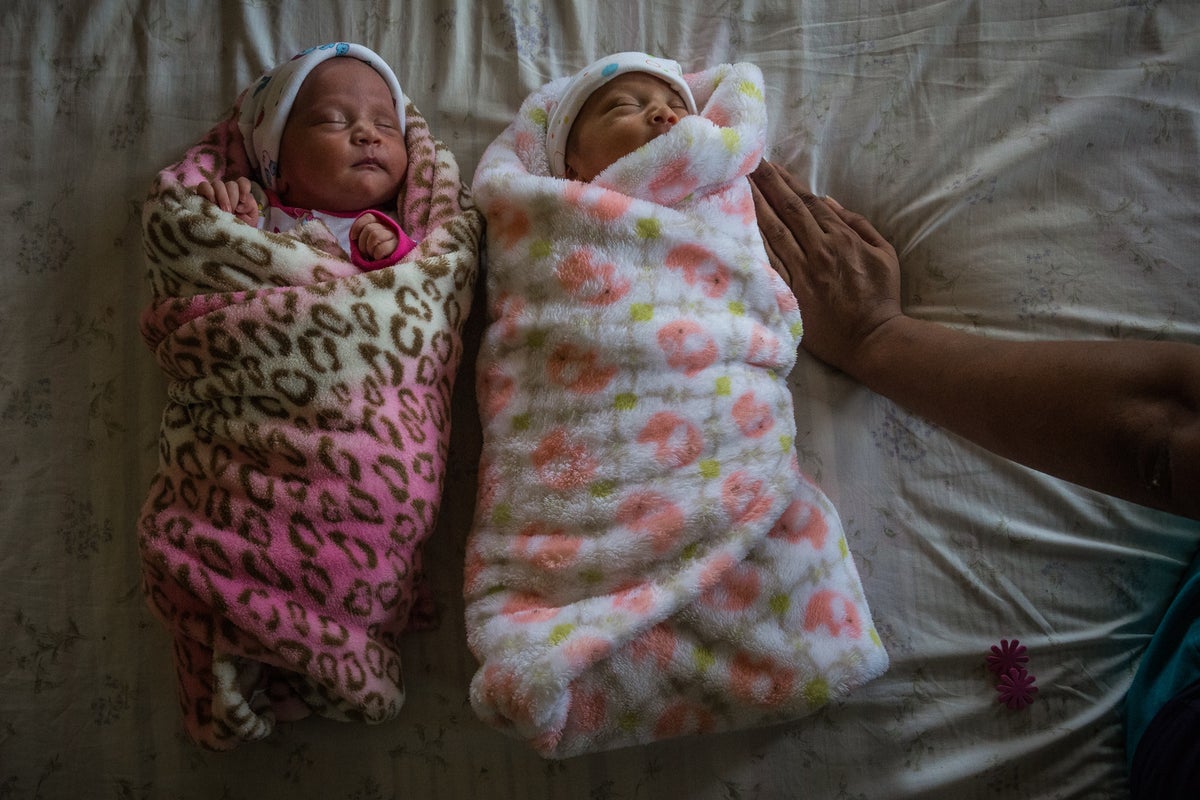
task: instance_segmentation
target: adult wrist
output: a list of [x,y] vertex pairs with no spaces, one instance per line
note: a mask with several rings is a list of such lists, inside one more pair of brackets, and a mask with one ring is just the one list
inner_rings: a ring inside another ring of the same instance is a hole
[[878,324],[860,340],[859,344],[852,352],[849,360],[841,369],[859,382],[873,389],[890,371],[899,367],[903,360],[903,352],[912,347],[923,326],[928,324],[907,316],[900,312]]

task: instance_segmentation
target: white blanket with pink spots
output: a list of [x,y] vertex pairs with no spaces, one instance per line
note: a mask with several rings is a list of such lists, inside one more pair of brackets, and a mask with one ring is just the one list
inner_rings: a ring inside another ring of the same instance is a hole
[[837,513],[825,495],[801,472],[795,451],[792,395],[786,382],[802,331],[795,298],[769,266],[757,227],[747,176],[764,151],[766,120],[761,72],[753,65],[737,63],[686,76],[702,112],[609,167],[589,185],[550,177],[544,147],[547,114],[567,79],[551,82],[527,98],[511,126],[484,153],[472,189],[488,220],[488,323],[477,368],[484,437],[475,525],[468,544],[465,585],[469,644],[481,665],[471,685],[471,703],[481,718],[555,758],[689,734],[737,728],[804,716],[883,672],[887,665]]

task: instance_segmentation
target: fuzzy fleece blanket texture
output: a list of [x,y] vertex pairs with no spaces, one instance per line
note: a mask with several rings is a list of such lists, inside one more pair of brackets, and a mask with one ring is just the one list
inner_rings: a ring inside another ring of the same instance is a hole
[[237,126],[237,109],[158,176],[143,210],[144,249],[153,298],[141,321],[143,336],[169,383],[160,434],[160,463],[138,520],[144,590],[150,607],[172,635],[184,724],[190,737],[207,748],[224,749],[269,735],[277,722],[315,714],[375,723],[396,717],[405,694],[398,644],[403,633],[437,622],[422,563],[422,545],[435,526],[449,439],[450,399],[462,347],[460,333],[472,300],[483,219],[471,203],[454,159],[410,103],[406,139],[410,162],[396,211],[402,227],[420,244],[395,266],[365,274],[352,264],[325,227],[316,221],[287,234],[273,234],[245,225],[188,189],[203,179],[252,175]]
[[545,151],[546,120],[568,79],[550,82],[527,98],[513,123],[484,153],[472,189],[488,222],[488,323],[477,366],[484,437],[476,518],[468,543],[465,587],[469,646],[480,663],[469,693],[479,717],[552,758],[801,717],[881,674],[888,666],[835,508],[798,466],[791,394],[785,380],[794,363],[802,328],[795,298],[769,266],[757,227],[747,176],[764,153],[766,121],[761,72],[751,64],[736,63],[685,76],[701,110],[584,184],[550,177]]

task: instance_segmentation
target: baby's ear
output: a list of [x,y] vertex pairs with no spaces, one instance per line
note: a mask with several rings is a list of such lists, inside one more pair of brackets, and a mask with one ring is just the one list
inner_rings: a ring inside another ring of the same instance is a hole
[[564,178],[571,180],[578,180],[578,173],[576,169],[568,163],[564,163]]

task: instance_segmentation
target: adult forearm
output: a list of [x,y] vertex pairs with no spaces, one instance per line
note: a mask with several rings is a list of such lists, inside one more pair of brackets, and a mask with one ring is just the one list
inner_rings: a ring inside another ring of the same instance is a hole
[[1127,341],[1010,342],[981,337],[901,315],[877,329],[844,369],[864,384],[923,417],[998,454],[1069,481],[1142,504],[1200,519],[1200,348],[1182,344]]
[[1136,502],[1200,519],[1200,347],[1178,343],[1122,342],[1008,342],[980,337],[904,316],[900,302],[899,262],[894,248],[864,217],[807,192],[786,170],[764,162],[751,177],[760,227],[772,265],[794,290],[805,319],[805,349],[916,413],[1003,456],[1056,476]]

